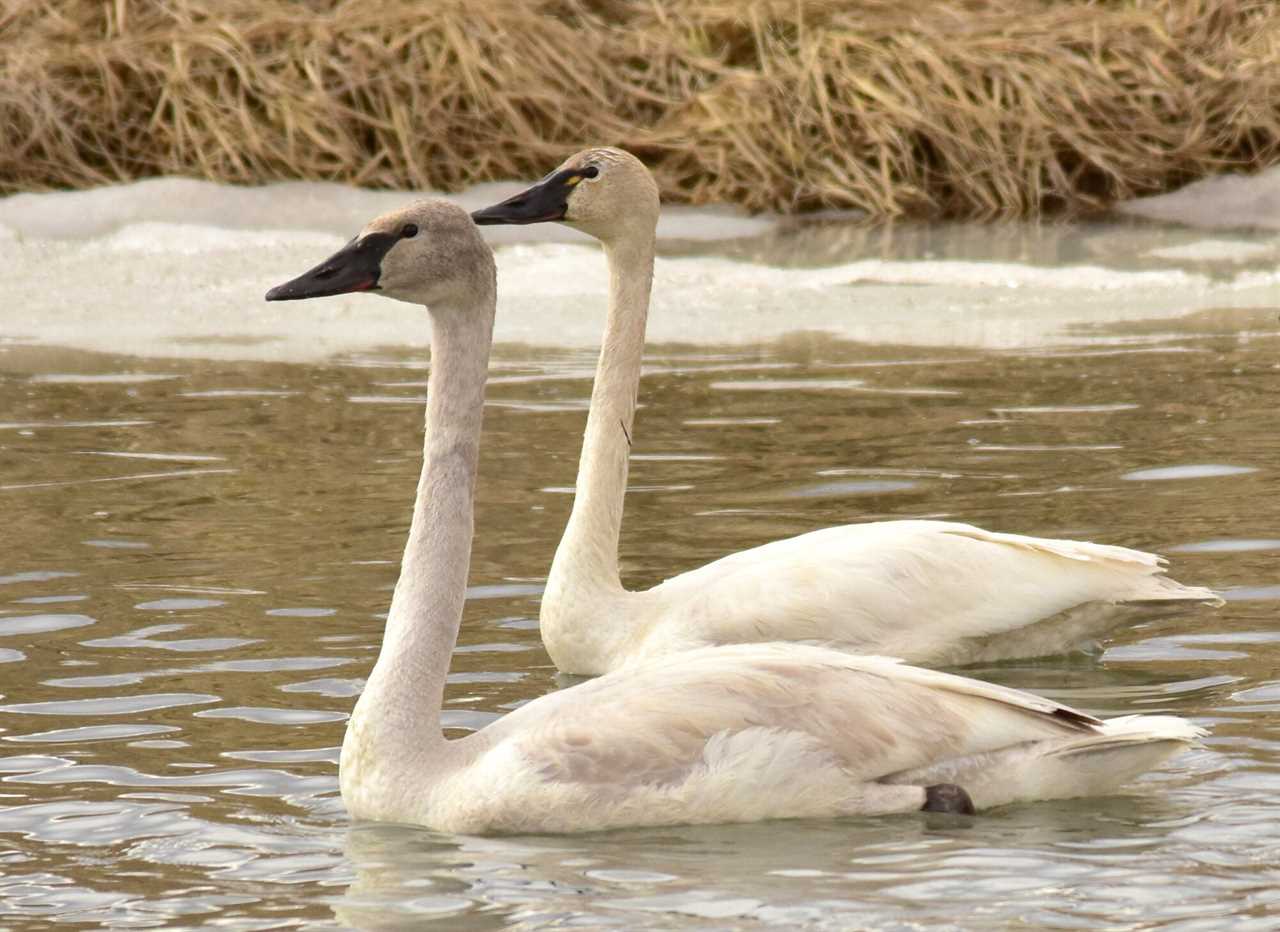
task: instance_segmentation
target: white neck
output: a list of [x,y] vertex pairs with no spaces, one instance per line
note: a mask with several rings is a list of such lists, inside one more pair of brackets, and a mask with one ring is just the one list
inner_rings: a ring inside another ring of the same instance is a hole
[[570,581],[604,595],[622,592],[617,559],[629,463],[630,441],[639,384],[654,261],[654,229],[639,227],[625,236],[603,243],[610,272],[610,296],[608,316],[595,379],[579,465],[573,509],[549,573],[548,589],[553,590]]
[[390,608],[380,654],[353,714],[349,730],[359,728],[365,741],[407,743],[421,749],[444,744],[440,723],[444,686],[462,615],[473,534],[473,500],[483,409],[483,399],[494,317],[493,293],[478,298],[474,307],[438,309],[432,313],[433,329],[423,460],[409,535]]

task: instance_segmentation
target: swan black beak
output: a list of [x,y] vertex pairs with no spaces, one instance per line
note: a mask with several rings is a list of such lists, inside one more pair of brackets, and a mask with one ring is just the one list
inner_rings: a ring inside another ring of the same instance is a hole
[[584,176],[582,171],[571,169],[552,173],[524,191],[495,205],[473,212],[472,219],[477,225],[526,224],[564,220],[567,212],[569,195]]
[[264,295],[267,301],[295,300],[366,291],[376,290],[381,273],[381,261],[400,237],[389,233],[371,233],[361,238],[355,238],[328,259],[294,279],[271,289]]

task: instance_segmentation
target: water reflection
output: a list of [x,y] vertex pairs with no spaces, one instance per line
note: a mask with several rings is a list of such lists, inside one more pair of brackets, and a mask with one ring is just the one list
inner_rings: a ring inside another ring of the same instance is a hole
[[[335,762],[345,716],[374,658],[405,532],[420,448],[422,358],[388,351],[316,365],[168,362],[9,347],[0,357],[0,460],[8,540],[0,576],[0,916],[106,926],[403,927],[438,918],[449,928],[538,927],[954,927],[961,915],[981,925],[1263,927],[1280,899],[1280,695],[1275,552],[1280,546],[1274,314],[1214,311],[1185,321],[1081,331],[1072,350],[973,353],[843,344],[813,333],[748,348],[653,347],[644,381],[627,515],[621,562],[628,584],[641,587],[730,551],[828,524],[888,517],[943,516],[1013,532],[1088,538],[1171,553],[1179,579],[1222,588],[1229,603],[1218,612],[1148,616],[1097,651],[974,671],[1106,714],[1172,711],[1213,727],[1209,743],[1143,780],[1127,798],[1012,808],[965,822],[911,818],[617,832],[584,838],[458,839],[401,826],[348,826],[336,793]],[[568,509],[592,361],[589,353],[501,347],[490,392],[468,613],[447,691],[446,723],[457,735],[561,684],[536,637],[537,596]]]
[[[488,928],[502,922],[537,928],[563,923],[592,928],[670,928],[684,918],[692,927],[735,928],[742,924],[833,929],[900,927],[903,921],[954,928],[958,914],[1003,926],[1002,918],[1053,928],[1105,924],[1120,912],[1223,919],[1238,912],[1214,890],[1171,889],[1171,879],[1188,868],[1182,845],[1192,843],[1203,820],[1192,801],[1177,805],[1142,798],[1054,804],[993,814],[979,828],[962,820],[901,818],[642,830],[578,838],[457,839],[400,826],[359,825],[348,830],[345,850],[357,878],[333,908],[340,921],[358,928],[395,928],[422,917],[450,916],[449,928]],[[1270,872],[1260,864],[1249,880],[1261,887]]]

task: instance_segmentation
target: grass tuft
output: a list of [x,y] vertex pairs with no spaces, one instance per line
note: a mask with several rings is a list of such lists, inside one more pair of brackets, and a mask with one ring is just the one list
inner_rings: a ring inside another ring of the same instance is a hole
[[479,181],[537,177],[584,143],[623,144],[648,160],[671,200],[734,202],[753,209],[861,208],[874,215],[991,217],[1089,209],[1226,170],[1255,170],[1280,159],[1280,5],[1268,0],[744,0],[304,0],[14,0],[0,14],[0,191],[79,187],[172,173],[247,184],[304,177],[382,187],[456,189]]

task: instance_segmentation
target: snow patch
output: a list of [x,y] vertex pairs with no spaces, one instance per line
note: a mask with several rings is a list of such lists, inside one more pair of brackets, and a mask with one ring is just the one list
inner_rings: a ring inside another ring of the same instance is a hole
[[1195,227],[1216,229],[1247,228],[1280,229],[1280,165],[1254,175],[1225,175],[1202,179],[1171,193],[1136,199],[1117,206],[1117,210],[1125,214]]

